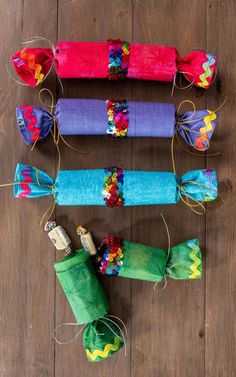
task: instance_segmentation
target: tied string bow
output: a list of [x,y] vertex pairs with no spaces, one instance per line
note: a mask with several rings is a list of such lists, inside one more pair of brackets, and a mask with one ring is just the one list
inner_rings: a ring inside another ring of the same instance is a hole
[[[79,324],[80,323],[66,322],[60,324],[54,329],[53,334],[53,338],[57,344],[62,345],[68,344],[73,342],[73,341],[77,339],[84,329],[86,327],[87,323]],[[123,341],[124,345],[125,357],[127,353],[127,347],[126,340],[128,333],[127,328],[125,324],[119,317],[112,315],[107,315],[103,317],[102,317],[97,320],[98,321],[102,322],[113,334],[121,340]],[[59,340],[56,334],[58,330],[59,329],[64,327],[80,327],[76,333],[71,339],[64,341]],[[113,330],[110,324],[112,324],[116,326],[116,327],[119,331],[121,335],[121,336]],[[106,334],[102,333],[98,333],[94,327],[92,327],[93,331],[99,336],[103,336]],[[115,319],[120,322],[121,326],[117,324],[114,319]],[[124,329],[124,332],[121,327],[122,325]]]
[[[182,184],[178,184],[179,195],[181,200],[194,212],[201,215],[206,213],[206,209],[204,204],[206,200],[206,196],[204,188],[206,188],[206,185],[198,183],[199,182],[193,181],[187,181],[185,182],[180,183]],[[195,185],[198,186],[203,192],[204,198],[201,202],[189,194],[187,192],[184,186],[189,184]],[[200,210],[197,209],[200,207]],[[214,191],[216,191],[215,188]]]
[[[45,88],[44,88],[39,91],[39,100],[43,109],[44,109],[50,113],[53,121],[53,131],[51,128],[50,132],[53,138],[53,141],[56,147],[58,155],[58,161],[57,172],[60,170],[62,157],[61,158],[61,153],[59,145],[60,140],[62,140],[64,144],[72,150],[76,151],[76,152],[85,154],[89,154],[89,152],[86,152],[78,149],[71,145],[65,140],[60,131],[60,127],[59,122],[54,112],[56,106],[54,104],[54,98],[53,94],[49,89]],[[51,103],[47,104],[42,98],[43,93],[48,93],[51,99]],[[31,149],[31,151],[32,151],[37,143],[40,139],[40,135],[38,135]],[[49,119],[43,123],[42,127],[45,127],[48,123],[52,121]]]
[[[30,40],[22,42],[22,44],[26,46],[22,51],[22,55],[26,52],[29,47],[38,42],[45,42],[48,44],[52,51],[52,62],[50,67],[47,73],[44,75],[37,77],[37,85],[38,85],[45,81],[46,79],[50,74],[53,69],[54,69],[62,91],[62,93],[64,93],[64,89],[62,83],[62,82],[55,68],[55,58],[56,48],[54,44],[47,38],[39,36],[35,36],[32,40]],[[6,69],[8,74],[13,81],[21,85],[25,86],[29,86],[29,84],[18,80],[14,77],[9,68],[9,65],[11,65],[11,61],[6,64]]]
[[[178,70],[175,75],[174,78],[171,93],[171,99],[173,96],[175,87],[176,88],[181,90],[185,90],[190,89],[193,87],[195,79],[194,74],[190,72],[179,70]],[[211,81],[211,85],[213,84],[216,79],[217,75],[217,67],[215,67],[214,72],[214,76],[212,80]],[[188,82],[188,84],[184,85],[182,85],[182,80],[183,76]],[[206,70],[203,78],[203,82],[206,79],[207,75],[207,70]],[[207,51],[203,49],[196,49],[196,48],[192,51],[196,50],[200,50],[206,53],[207,53]],[[176,83],[177,79],[177,75],[179,78],[179,84]]]
[[[181,107],[186,103],[190,103],[193,109],[193,113],[188,117],[183,120],[178,120],[177,123],[174,134],[171,141],[171,160],[173,171],[176,176],[176,180],[178,188],[179,195],[181,200],[194,212],[198,214],[205,214],[206,212],[205,206],[204,204],[207,200],[206,189],[210,189],[205,184],[199,183],[195,181],[190,181],[180,182],[180,181],[176,172],[175,158],[174,153],[174,147],[175,137],[177,136],[178,141],[178,128],[181,127],[189,141],[190,144],[195,150],[201,150],[194,146],[189,135],[189,132],[195,133],[200,136],[201,136],[200,132],[192,130],[190,131],[188,127],[184,126],[184,123],[188,122],[194,122],[197,120],[203,120],[203,116],[198,119],[192,119],[196,111],[196,107],[194,103],[189,100],[185,100],[180,103],[177,110],[177,115],[179,112]],[[203,193],[203,200],[198,200],[188,193],[185,186],[189,184],[196,185]],[[197,154],[190,151],[179,143],[180,146],[190,154],[202,157],[215,156],[220,154],[220,152],[215,153],[211,154]],[[221,105],[213,111],[215,112],[219,111],[226,103],[227,98],[226,96]],[[207,150],[210,145],[209,139],[208,144],[206,148]],[[212,187],[211,190],[216,192],[217,190]]]
[[[185,204],[194,212],[198,214],[205,214],[206,210],[204,204],[205,200],[200,201],[196,199],[192,196],[186,191],[185,186],[188,184],[192,184],[198,186],[202,190],[204,195],[204,200],[206,197],[204,188],[207,188],[207,186],[203,184],[201,184],[195,181],[191,181],[181,182],[176,172],[175,158],[174,153],[174,136],[172,137],[171,146],[171,160],[173,171],[176,177],[176,181],[180,198],[184,204]],[[200,206],[201,210],[200,212],[199,210],[195,208],[199,208]]]
[[[202,116],[198,118],[195,118],[196,109],[196,105],[190,100],[183,100],[179,105],[177,109],[177,115],[180,115],[180,110],[186,103],[191,105],[192,107],[192,114],[187,117],[183,119],[177,119],[175,130],[173,137],[173,138],[177,137],[177,141],[181,148],[185,150],[186,152],[196,156],[205,157],[215,156],[220,155],[220,152],[213,153],[205,155],[195,153],[190,151],[186,148],[183,145],[180,141],[179,132],[180,128],[183,132],[190,146],[194,149],[198,151],[202,151],[202,149],[195,146],[191,139],[190,134],[194,134],[197,136],[201,137],[202,135],[200,132],[189,128],[186,124],[187,123],[196,123],[196,122],[204,120],[205,116]],[[206,128],[208,128],[209,124],[212,120],[212,113],[217,113],[225,104],[227,100],[227,96],[225,98],[220,106],[219,106],[209,114],[206,125]],[[210,146],[210,140],[206,137],[205,141],[207,142],[207,146],[203,150],[208,150]]]
[[[30,183],[31,186],[36,185],[37,187],[39,186],[43,187],[48,188],[51,190],[54,200],[53,199],[53,204],[48,207],[42,216],[41,220],[40,221],[40,225],[41,227],[43,223],[45,218],[46,218],[46,222],[49,220],[53,213],[55,209],[56,205],[56,193],[54,184],[50,185],[45,184],[41,182],[40,181],[39,176],[39,172],[37,168],[35,168],[35,172],[36,178],[37,183],[31,182]],[[5,187],[18,185],[22,185],[22,182],[18,181],[14,182],[6,183],[4,184],[0,184],[0,187]]]

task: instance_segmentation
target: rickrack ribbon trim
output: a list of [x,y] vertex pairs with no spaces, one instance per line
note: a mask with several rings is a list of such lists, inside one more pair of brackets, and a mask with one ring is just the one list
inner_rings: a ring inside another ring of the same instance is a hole
[[104,350],[96,349],[92,352],[91,353],[89,349],[86,349],[86,353],[89,360],[92,361],[96,361],[99,357],[104,359],[108,357],[111,353],[117,351],[119,348],[121,343],[122,344],[123,344],[123,340],[116,336],[114,338],[114,343],[107,343],[104,348]]
[[19,107],[19,109],[23,111],[25,119],[25,124],[22,118],[21,120],[20,118],[19,125],[22,128],[26,128],[27,131],[30,136],[30,142],[34,142],[41,139],[40,134],[40,128],[37,127],[37,118],[34,113],[33,108],[33,106],[24,105]]
[[109,207],[122,207],[124,204],[123,190],[124,178],[123,170],[121,168],[115,167],[111,167],[109,168],[105,168],[104,170],[105,174],[104,181],[104,190],[103,192],[105,204]]
[[99,265],[99,271],[100,273],[109,275],[116,276],[119,274],[120,269],[123,264],[123,243],[121,239],[117,237],[109,237],[103,241],[101,248],[101,256],[98,257],[97,261]]
[[108,123],[107,134],[109,134],[115,137],[123,137],[127,136],[129,122],[128,117],[128,105],[126,100],[108,100],[106,101],[107,107]]
[[109,56],[108,73],[108,78],[111,80],[116,80],[123,79],[127,76],[128,72],[129,55],[130,51],[129,52],[130,45],[127,41],[123,41],[119,39],[113,40],[114,39],[110,39],[107,41],[108,45]]
[[196,84],[200,87],[204,88],[208,88],[209,86],[213,75],[216,62],[216,60],[213,55],[209,54],[206,54],[206,58],[207,60],[203,63],[202,67],[203,71],[202,74],[199,75],[199,79],[200,81]]

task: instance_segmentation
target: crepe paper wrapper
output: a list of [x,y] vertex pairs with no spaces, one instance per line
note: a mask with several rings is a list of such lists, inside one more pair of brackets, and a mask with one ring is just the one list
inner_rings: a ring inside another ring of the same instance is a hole
[[59,261],[54,264],[54,266],[57,276],[70,305],[76,320],[77,324],[86,324],[83,334],[84,347],[89,361],[99,361],[112,356],[116,352],[123,346],[123,340],[117,327],[105,317],[109,310],[109,305],[104,291],[97,277],[89,255],[85,250],[80,249]]
[[212,201],[217,197],[218,187],[215,169],[193,170],[185,173],[181,179],[172,172],[124,171],[120,168],[113,167],[109,168],[92,170],[62,170],[58,172],[55,182],[45,173],[32,166],[21,164],[17,164],[14,182],[14,196],[20,198],[31,198],[49,195],[53,195],[57,204],[62,205],[105,205],[112,207],[159,204],[173,204],[179,202],[180,196],[190,200],[205,202]]
[[110,135],[116,137],[159,137],[172,138],[175,132],[176,128],[187,144],[203,151],[208,147],[210,139],[214,131],[217,121],[217,114],[209,110],[201,110],[194,112],[190,111],[180,115],[176,115],[176,108],[173,104],[149,102],[139,102],[123,100],[108,100],[70,99],[59,99],[55,111],[53,115],[43,108],[35,106],[20,106],[16,108],[16,115],[18,128],[23,139],[28,145],[34,144],[36,140],[40,140],[45,138],[53,127],[55,116],[58,121],[58,126],[61,135]]
[[144,245],[124,240],[111,236],[103,241],[95,261],[96,267],[100,273],[112,276],[118,276],[155,282],[159,282],[163,279],[165,275],[176,280],[180,280],[197,279],[201,277],[202,269],[202,256],[198,239],[190,240],[170,248],[169,256],[167,250],[163,249]]
[[127,78],[170,82],[174,81],[177,72],[181,72],[193,85],[207,89],[210,85],[214,77],[217,63],[216,59],[213,55],[201,50],[194,50],[181,59],[175,47],[160,46],[144,44],[129,44],[128,42],[119,40],[110,40],[106,42],[76,42],[62,41],[57,44],[54,55],[52,49],[36,48],[26,48],[15,53],[12,57],[12,62],[16,72],[24,82],[33,87],[41,83],[49,71],[51,66],[54,64],[57,74],[61,78],[87,78],[91,79],[100,78],[108,78],[112,80]]

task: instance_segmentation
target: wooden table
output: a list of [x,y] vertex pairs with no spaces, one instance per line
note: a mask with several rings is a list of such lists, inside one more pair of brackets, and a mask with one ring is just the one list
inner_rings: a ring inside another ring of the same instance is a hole
[[[235,224],[235,199],[232,188],[236,182],[235,163],[235,145],[236,129],[235,118],[236,60],[235,27],[236,1],[172,0],[102,0],[64,0],[2,0],[0,6],[1,65],[0,178],[1,183],[11,182],[17,161],[30,163],[53,175],[56,171],[56,153],[51,138],[38,144],[33,152],[23,143],[16,127],[15,105],[38,103],[38,91],[15,83],[8,74],[5,66],[10,60],[10,55],[21,47],[21,42],[37,36],[47,37],[55,44],[59,40],[102,41],[108,38],[122,38],[132,42],[171,45],[176,47],[182,57],[194,48],[206,49],[219,58],[218,76],[213,85],[207,92],[196,89],[174,91],[173,101],[177,106],[183,99],[190,99],[200,108],[216,108],[227,94],[227,103],[220,112],[219,122],[211,146],[210,152],[221,151],[220,157],[196,157],[176,147],[176,163],[179,174],[190,169],[209,167],[217,168],[220,182],[220,200],[208,205],[206,215],[196,215],[181,202],[177,205],[112,209],[99,207],[56,207],[56,220],[68,230],[76,246],[81,246],[74,230],[79,223],[92,230],[97,241],[110,233],[138,242],[167,248],[167,235],[159,213],[164,214],[170,229],[172,245],[195,237],[199,238],[204,254],[203,278],[199,281],[168,281],[167,289],[154,291],[153,284],[119,278],[104,278],[103,282],[111,303],[111,312],[125,320],[128,330],[128,353],[125,359],[123,350],[106,362],[89,364],[82,347],[82,338],[64,346],[55,345],[52,339],[52,331],[58,323],[74,321],[72,313],[54,274],[53,263],[63,255],[56,253],[39,223],[42,214],[51,203],[51,199],[47,197],[36,200],[14,200],[11,188],[1,188],[1,233],[0,294],[1,309],[0,320],[0,377],[111,377],[232,377],[235,373],[235,283],[236,279]],[[61,145],[63,169],[90,169],[116,165],[129,169],[171,171],[170,140],[140,139],[115,140],[107,137],[75,137],[66,139],[75,146],[91,154],[78,154]],[[171,84],[127,80],[123,82],[76,80],[63,80],[64,96],[74,98],[126,98],[132,100],[171,102]],[[60,87],[53,72],[45,84],[58,98]]]

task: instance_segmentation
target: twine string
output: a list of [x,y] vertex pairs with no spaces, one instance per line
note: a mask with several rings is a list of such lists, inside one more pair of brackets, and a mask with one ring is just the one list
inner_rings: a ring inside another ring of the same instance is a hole
[[36,42],[40,41],[44,41],[48,42],[48,43],[52,50],[53,54],[53,59],[52,64],[49,70],[43,79],[42,82],[48,77],[54,67],[54,70],[56,74],[58,80],[63,94],[64,92],[64,88],[61,80],[55,68],[54,61],[55,63],[55,58],[56,48],[54,44],[47,38],[38,36],[37,35],[34,39],[27,41],[22,42],[22,44],[28,45],[27,46],[26,48]]
[[[81,324],[70,322],[66,322],[60,324],[56,326],[53,332],[53,338],[56,342],[57,344],[62,345],[68,344],[71,343],[78,338],[78,337],[82,332],[85,327],[86,327],[87,323]],[[110,316],[102,317],[98,320],[110,329],[109,330],[115,335],[115,336],[119,338],[124,342],[125,355],[126,357],[127,352],[127,348],[126,339],[123,331],[119,325],[109,317],[115,318],[119,320],[122,324],[124,327],[126,335],[127,337],[127,329],[124,323],[120,318],[115,316],[109,315]],[[70,339],[65,341],[60,341],[56,335],[56,331],[57,332],[59,328],[66,327],[80,327],[78,326],[82,326],[77,332],[74,337]],[[107,322],[108,321],[112,323],[112,324],[116,326],[119,331],[121,335],[117,334]],[[97,333],[97,335],[102,336],[106,335],[103,333]]]
[[[43,79],[42,82],[46,79],[51,72],[54,67],[55,55],[56,48],[55,47],[53,43],[48,39],[44,37],[39,37],[35,36],[34,39],[27,41],[23,41],[22,44],[26,45],[25,49],[26,48],[36,42],[41,41],[46,41],[49,45],[52,50],[53,54],[53,58],[51,66],[46,74]],[[6,64],[6,69],[9,76],[12,80],[20,85],[25,86],[29,86],[28,84],[16,79],[10,71],[9,66],[9,64],[12,68],[12,65],[10,61],[9,60]],[[64,90],[62,82],[55,68],[55,72],[58,80],[61,87],[62,93],[64,93]]]
[[[82,324],[67,322],[63,323],[62,323],[58,325],[57,325],[53,332],[53,338],[56,342],[57,344],[62,345],[68,344],[73,342],[74,340],[78,338],[78,337],[82,332],[86,325],[87,324]],[[61,341],[57,338],[56,333],[58,329],[63,327],[67,327],[69,326],[74,327],[82,326],[77,332],[74,337],[66,341]]]
[[[40,221],[40,226],[42,226],[44,220],[46,217],[46,221],[48,221],[52,215],[53,211],[54,212],[56,204],[56,193],[54,185],[48,185],[41,182],[40,181],[39,176],[39,172],[37,168],[35,168],[36,182],[30,182],[30,185],[33,186],[39,187],[39,186],[43,187],[48,188],[50,189],[54,198],[53,204],[48,207],[42,216],[41,220]],[[0,187],[6,187],[11,186],[20,185],[23,183],[20,181],[15,181],[17,182],[13,182],[2,184],[0,184]]]
[[[42,88],[39,92],[39,100],[41,104],[41,105],[45,110],[49,109],[48,110],[52,117],[53,121],[53,130],[50,130],[51,136],[52,134],[53,141],[56,147],[58,156],[58,162],[57,173],[60,169],[61,165],[61,159],[62,161],[61,154],[59,144],[60,140],[69,148],[79,153],[85,154],[89,154],[89,152],[83,151],[71,145],[65,140],[60,131],[60,127],[59,122],[55,114],[54,113],[54,109],[57,107],[53,104],[55,103],[53,94],[50,90],[46,88]],[[50,98],[50,102],[49,104],[44,101],[42,97],[43,92],[49,94]],[[33,149],[36,144],[38,140],[38,138],[37,138],[31,150]],[[43,125],[45,126],[49,120],[47,120]]]
[[[125,336],[123,331],[119,325],[114,321],[106,316],[107,317],[101,317],[104,318],[99,320],[104,323],[110,330],[114,335],[123,340],[124,344],[125,357],[127,354],[127,345]],[[117,327],[120,332],[121,336],[120,336],[110,327],[106,321],[110,321],[111,323]],[[125,325],[122,320],[121,320],[125,330],[125,331],[127,335],[127,329]]]
[[[171,245],[171,241],[169,228],[164,216],[161,212],[160,215],[162,219],[165,226],[166,232],[167,233],[168,247],[166,255],[166,264],[169,258],[170,251]],[[164,279],[164,286],[159,290],[163,291],[167,286],[167,282],[168,283],[166,274],[165,273],[163,277]],[[156,282],[154,285],[153,289],[155,290],[159,282]]]
[[126,337],[128,334],[127,327],[126,326],[122,319],[114,315],[109,314],[109,315],[106,316],[106,318],[109,317],[110,318],[114,318],[120,322],[121,322],[122,326],[123,325],[125,331]]
[[[207,188],[206,184],[201,184],[197,182],[193,181],[188,181],[186,182],[182,182],[180,185],[177,181],[177,185],[180,198],[183,202],[185,204],[194,212],[198,214],[205,214],[206,210],[204,204],[206,198],[205,191],[203,188]],[[201,188],[202,188],[204,195],[204,200],[200,201],[196,199],[188,193],[184,187],[187,184],[194,184]],[[173,135],[171,142],[171,160],[173,171],[176,177],[176,182],[177,180],[176,167],[175,163],[174,150],[174,141],[175,135]],[[196,210],[194,207],[201,207],[202,211],[202,212]]]
[[[54,198],[53,204],[48,207],[43,214],[41,219],[40,222],[40,226],[42,226],[45,218],[46,218],[46,220],[45,222],[49,221],[49,220],[53,213],[55,209],[56,205],[56,194],[54,184],[48,187],[52,190],[52,194]],[[41,183],[40,182],[39,177],[39,173],[37,167],[36,170],[36,178],[38,186],[46,187],[48,186]]]
[[[179,105],[177,109],[177,115],[181,114],[180,113],[180,109],[181,109],[183,105],[187,103],[191,105],[193,109],[192,114],[187,117],[184,119],[180,119],[178,118],[176,123],[175,134],[176,135],[178,130],[181,129],[186,137],[188,141],[188,142],[192,148],[198,151],[202,151],[202,150],[194,145],[191,139],[190,135],[191,133],[196,135],[201,136],[200,132],[195,130],[191,130],[188,126],[184,125],[187,123],[192,123],[204,120],[204,116],[198,118],[194,118],[194,116],[196,112],[196,105],[190,100],[183,100]],[[226,95],[223,101],[213,112],[215,113],[219,111],[225,104],[227,99]],[[205,150],[209,149],[210,145],[210,140],[207,139],[207,145],[204,150]],[[201,157],[218,155],[220,154],[218,151],[217,153],[204,155]],[[207,125],[212,121],[209,117]],[[186,148],[182,148],[191,154],[194,154],[190,152],[186,149]],[[195,155],[200,156],[199,154],[195,154]]]
[[[177,71],[174,77],[172,87],[171,94],[171,98],[173,97],[174,91],[175,88],[180,89],[189,89],[193,86],[194,82],[194,75],[192,73],[188,72],[181,71]],[[190,83],[185,86],[182,86],[182,75],[180,75],[180,86],[176,84],[176,80],[178,73],[185,74],[183,75],[187,74],[192,76],[192,81],[185,76],[185,77],[189,82]]]
[[[206,210],[204,203],[206,202],[206,194],[204,188],[210,189],[204,184],[201,184],[197,182],[193,181],[186,182],[182,182],[181,184],[177,184],[180,198],[192,211],[198,214],[205,214]],[[177,121],[177,126],[171,140],[171,160],[173,171],[177,179],[175,159],[174,152],[174,147],[175,137],[178,141],[179,136],[177,132],[177,129],[180,125],[193,148],[199,150],[192,143],[188,133],[189,129],[183,125],[186,121],[195,123],[196,119],[192,120],[191,119],[194,115],[196,111],[196,107],[194,103],[189,100],[185,100],[180,103],[177,110],[177,115],[184,103],[190,103],[193,109],[193,113],[183,121]],[[189,183],[194,185],[198,185],[202,189],[204,196],[203,200],[200,201],[196,199],[191,195],[187,192],[184,186]],[[227,100],[227,96],[226,95],[223,101],[213,112],[218,112],[225,104]],[[205,154],[201,157],[215,156],[220,154],[220,152],[210,154]],[[181,147],[189,153],[199,156],[201,155],[196,154],[188,150],[184,147],[180,145]],[[208,144],[206,148],[207,150],[211,144],[208,139]],[[195,133],[200,135],[200,133],[196,131],[190,131]],[[201,207],[201,211],[196,210],[197,207]],[[212,187],[211,190],[214,191],[218,191]],[[202,117],[196,120],[201,120],[204,118]]]

